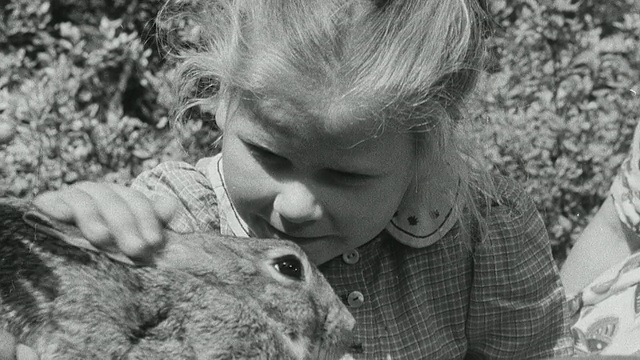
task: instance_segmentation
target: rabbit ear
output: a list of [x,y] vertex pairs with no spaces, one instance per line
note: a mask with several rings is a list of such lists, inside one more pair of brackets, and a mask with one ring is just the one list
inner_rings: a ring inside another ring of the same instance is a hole
[[35,210],[29,210],[24,213],[23,218],[24,222],[38,232],[41,232],[57,239],[61,240],[70,245],[106,255],[114,260],[130,265],[136,265],[132,260],[121,253],[114,253],[101,250],[92,245],[88,240],[86,240],[78,228],[58,221],[54,221],[42,213]]

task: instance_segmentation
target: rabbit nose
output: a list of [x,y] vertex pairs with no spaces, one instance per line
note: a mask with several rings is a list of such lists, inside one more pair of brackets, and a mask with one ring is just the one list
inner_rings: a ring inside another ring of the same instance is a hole
[[293,182],[284,185],[281,191],[277,194],[273,204],[273,210],[290,223],[298,224],[318,220],[322,217],[322,209],[315,196],[306,185],[298,182]]

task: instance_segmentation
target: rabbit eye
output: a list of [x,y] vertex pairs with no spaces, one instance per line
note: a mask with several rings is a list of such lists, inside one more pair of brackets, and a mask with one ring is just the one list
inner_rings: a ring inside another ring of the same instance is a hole
[[302,280],[303,274],[303,267],[301,263],[300,259],[293,255],[288,255],[277,259],[273,265],[276,270],[282,274],[288,277],[292,278],[296,280]]

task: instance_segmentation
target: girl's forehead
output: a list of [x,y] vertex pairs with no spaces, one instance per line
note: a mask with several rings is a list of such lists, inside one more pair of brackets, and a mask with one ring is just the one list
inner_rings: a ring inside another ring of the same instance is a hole
[[380,136],[383,125],[380,120],[372,116],[368,116],[354,104],[347,101],[334,102],[322,101],[319,96],[317,101],[300,101],[296,99],[270,98],[251,96],[242,98],[240,106],[251,112],[252,117],[262,125],[285,135],[313,140],[319,137],[332,140],[337,145],[341,147],[351,147],[365,140]]

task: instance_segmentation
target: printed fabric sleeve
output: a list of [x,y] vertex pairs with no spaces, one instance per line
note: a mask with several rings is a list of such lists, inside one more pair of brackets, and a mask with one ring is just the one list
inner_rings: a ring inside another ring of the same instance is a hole
[[468,358],[513,359],[539,359],[569,355],[573,352],[564,292],[551,252],[549,239],[541,217],[529,196],[511,180],[501,179],[498,183],[498,192],[503,198],[502,203],[493,207],[488,217],[488,230],[485,238],[476,243],[474,249],[474,275],[467,321]]
[[636,126],[631,146],[628,155],[621,165],[611,187],[610,192],[617,213],[620,219],[628,228],[632,229],[635,233],[640,235],[640,121]]
[[172,196],[178,200],[179,205],[175,215],[167,226],[174,231],[183,233],[194,232],[204,232],[211,231],[220,233],[220,223],[216,195],[206,175],[196,167],[183,162],[170,161],[162,163],[151,170],[143,172],[136,178],[131,187],[143,193],[152,200],[162,196]]

